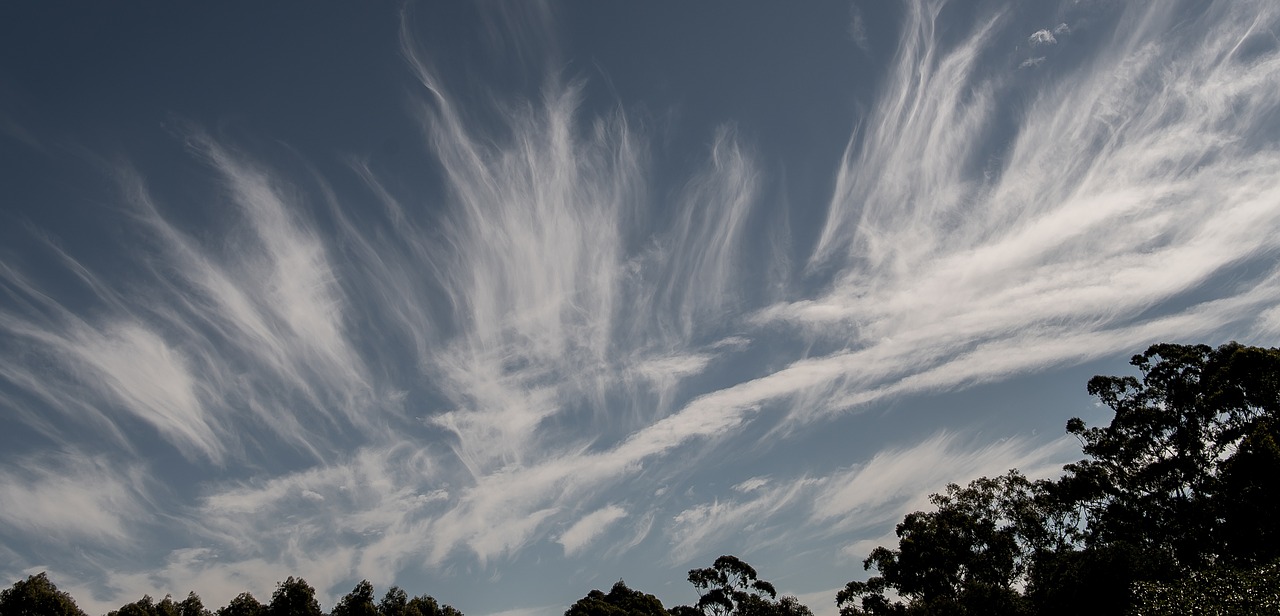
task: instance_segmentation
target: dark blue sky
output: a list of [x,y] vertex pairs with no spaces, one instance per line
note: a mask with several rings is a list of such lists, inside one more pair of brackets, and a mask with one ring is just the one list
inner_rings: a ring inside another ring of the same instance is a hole
[[1013,468],[1048,476],[1080,453],[1061,431],[1067,418],[1107,419],[1083,390],[1089,375],[1126,371],[1125,358],[1158,341],[1274,345],[1280,330],[1278,103],[1280,11],[1263,1],[1139,5],[919,1],[900,3],[683,3],[39,4],[0,6],[0,451],[0,548],[9,578],[44,569],[93,613],[141,597],[198,591],[212,607],[247,589],[264,598],[288,574],[313,582],[326,609],[360,579],[432,594],[469,614],[556,615],[575,599],[621,578],[672,605],[696,599],[682,573],[733,552],[823,616],[870,549],[890,538],[894,523],[944,485]]

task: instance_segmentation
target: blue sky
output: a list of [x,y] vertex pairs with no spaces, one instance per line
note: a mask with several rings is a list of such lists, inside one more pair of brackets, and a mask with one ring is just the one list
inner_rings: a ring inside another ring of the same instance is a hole
[[1275,345],[1280,337],[1280,42],[1280,6],[1234,1],[1185,3],[574,3],[6,5],[0,11],[0,572],[9,580],[43,569],[93,613],[139,598],[197,590],[212,607],[247,589],[266,599],[277,580],[299,574],[316,586],[326,609],[361,578],[435,596],[469,614],[551,614],[620,578],[672,605],[697,599],[683,573],[731,552],[822,615],[872,547],[889,541],[894,523],[944,485],[1015,468],[1044,477],[1080,454],[1062,428],[1068,418],[1107,419],[1083,390],[1089,375],[1125,372],[1127,357],[1158,341]]

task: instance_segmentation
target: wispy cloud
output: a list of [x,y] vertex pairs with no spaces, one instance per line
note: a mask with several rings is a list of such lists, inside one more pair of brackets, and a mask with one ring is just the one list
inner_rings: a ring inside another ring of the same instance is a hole
[[743,498],[728,498],[698,505],[684,510],[675,515],[668,533],[672,543],[669,558],[672,563],[685,563],[691,561],[694,556],[712,548],[714,541],[723,539],[726,534],[733,533],[739,543],[752,549],[763,549],[782,538],[777,525],[786,525],[785,521],[777,519],[779,513],[797,504],[802,496],[807,495],[813,482],[803,479],[758,490]]
[[[225,451],[215,431],[218,424],[203,402],[208,393],[192,374],[190,360],[164,340],[154,329],[127,315],[91,325],[39,290],[21,274],[7,267],[0,271],[0,280],[11,294],[22,299],[19,310],[0,312],[0,332],[8,338],[15,355],[0,368],[0,374],[23,394],[64,415],[66,419],[87,421],[106,428],[106,433],[127,444],[118,420],[100,406],[113,407],[154,427],[183,453],[220,461]],[[56,438],[57,425],[13,395],[7,400],[33,427]],[[75,261],[67,262],[95,288],[100,283]],[[60,366],[61,370],[38,370],[39,362],[20,361],[24,355]],[[104,300],[115,304],[120,299],[113,291]]]
[[[687,562],[693,555],[713,550],[732,534],[736,543],[759,550],[778,545],[793,547],[807,544],[813,540],[864,535],[870,530],[878,541],[881,533],[908,512],[928,507],[927,495],[940,491],[949,483],[963,483],[981,476],[996,476],[1016,467],[1032,478],[1055,476],[1063,464],[1078,456],[1077,443],[1067,437],[1043,443],[1021,437],[985,443],[971,435],[942,431],[909,446],[883,448],[867,461],[823,475],[765,481],[757,476],[734,487],[740,493],[690,507],[675,515],[667,532],[672,543],[670,558],[675,562]],[[798,524],[795,520],[807,518],[810,523]],[[865,547],[861,541],[852,545]]]
[[610,505],[587,514],[580,519],[562,533],[559,539],[567,556],[571,556],[579,553],[611,525],[627,516],[627,511],[616,505]]
[[[130,255],[140,266],[128,281],[115,281],[86,266],[51,241],[48,248],[101,309],[82,312],[72,298],[48,293],[7,265],[0,274],[15,303],[0,314],[0,332],[14,340],[13,350],[48,359],[50,367],[38,372],[18,355],[9,355],[0,371],[18,390],[71,417],[106,423],[120,439],[126,432],[119,424],[128,415],[150,424],[182,454],[225,464],[227,455],[245,450],[239,419],[248,416],[271,435],[314,455],[316,442],[332,436],[334,426],[364,426],[375,399],[362,362],[346,337],[340,292],[322,242],[304,224],[297,206],[286,205],[271,177],[198,132],[191,141],[225,183],[230,201],[241,209],[249,233],[234,240],[239,246],[231,255],[201,243],[164,218],[139,174],[125,167],[117,171],[127,211],[145,238]],[[42,425],[41,412],[24,412],[34,426]],[[19,411],[27,405],[12,396]]]
[[564,607],[558,604],[533,607],[523,607],[489,614],[488,616],[553,616],[563,613]]
[[88,542],[118,547],[132,540],[134,532],[131,526],[150,522],[146,506],[149,500],[141,467],[116,470],[103,459],[68,453],[60,456],[35,456],[20,467],[0,467],[0,496],[6,504],[0,514],[0,524],[28,535],[41,537],[49,543],[72,545]]
[[907,512],[926,507],[928,494],[940,491],[949,483],[963,483],[981,476],[995,476],[1015,467],[1034,479],[1058,474],[1063,464],[1078,457],[1078,443],[1065,437],[1043,444],[1018,438],[983,444],[954,433],[940,432],[909,447],[885,449],[877,453],[867,462],[827,477],[820,487],[822,495],[815,497],[811,517],[829,530],[856,530],[874,529],[897,520]]
[[[1239,275],[1233,288],[1206,290],[1213,278],[1276,252],[1277,210],[1265,206],[1277,193],[1275,148],[1245,135],[1267,134],[1275,101],[1270,91],[1280,78],[1274,57],[1242,59],[1234,51],[1257,25],[1277,19],[1270,9],[1222,4],[1176,29],[1174,6],[1134,8],[1090,65],[1054,74],[1055,83],[1027,105],[1012,128],[998,128],[996,118],[1019,98],[1001,94],[1019,83],[975,62],[1001,39],[1000,20],[979,20],[969,36],[945,46],[933,35],[938,7],[915,4],[883,95],[845,155],[824,229],[812,255],[812,267],[834,268],[833,281],[821,295],[773,305],[757,314],[760,323],[785,323],[832,338],[856,341],[857,351],[795,366],[829,371],[815,386],[837,391],[837,407],[914,387],[947,387],[1059,362],[1073,362],[1193,331],[1205,335],[1243,321],[1277,301],[1271,275]],[[997,350],[1016,353],[1021,366],[997,360]],[[1180,297],[1183,308],[1152,311]]]
[[[109,604],[191,586],[212,603],[297,572],[330,596],[357,575],[389,584],[404,570],[490,572],[541,545],[554,557],[614,556],[656,541],[670,563],[694,560],[728,538],[768,547],[793,538],[855,549],[943,484],[1013,468],[1052,473],[1071,444],[927,429],[909,444],[859,452],[793,476],[758,469],[689,493],[690,465],[707,474],[728,472],[718,453],[797,446],[837,415],[908,394],[950,390],[1132,351],[1159,339],[1279,333],[1280,164],[1275,131],[1280,51],[1260,35],[1280,27],[1280,11],[1264,3],[1218,2],[1184,20],[1173,3],[1130,7],[1110,32],[1059,27],[1033,34],[1038,70],[1016,71],[1028,50],[1027,30],[1008,14],[985,14],[940,33],[942,2],[913,2],[880,89],[838,161],[821,221],[792,238],[808,261],[801,276],[752,269],[764,225],[812,215],[803,205],[772,204],[771,153],[752,144],[750,127],[714,126],[675,183],[657,181],[655,128],[623,109],[588,104],[589,84],[551,74],[534,100],[456,96],[405,19],[401,50],[418,85],[410,101],[440,182],[438,193],[414,194],[370,159],[347,159],[348,178],[292,173],[197,127],[179,131],[205,175],[200,207],[218,224],[202,229],[152,189],[144,170],[114,167],[125,234],[120,257],[135,267],[118,275],[49,239],[43,249],[65,280],[42,280],[7,260],[0,265],[0,406],[39,437],[72,452],[90,430],[109,454],[8,465],[0,469],[5,528],[107,545],[138,537],[133,520],[165,525],[192,542],[156,550],[165,562],[129,569],[107,551],[94,600]],[[156,435],[204,480],[183,493],[159,495],[143,478],[156,462]],[[526,47],[545,46],[546,6],[525,17],[493,7],[486,23],[497,29],[528,26]],[[1096,37],[1074,64],[1053,55],[1086,36]],[[865,26],[855,10],[850,33],[865,50]],[[160,502],[167,515],[151,521],[138,502]],[[96,512],[74,522],[65,511]]]
[[1028,41],[1032,46],[1047,45],[1051,45],[1057,43],[1054,33],[1047,29],[1042,29],[1035,32],[1028,37]]

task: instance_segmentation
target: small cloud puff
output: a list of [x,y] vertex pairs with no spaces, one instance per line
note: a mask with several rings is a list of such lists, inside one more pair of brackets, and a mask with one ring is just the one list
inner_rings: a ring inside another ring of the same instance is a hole
[[857,9],[856,5],[851,5],[851,20],[849,28],[849,35],[852,41],[864,52],[869,52],[870,46],[865,25],[861,12]]
[[1030,58],[1022,62],[1019,66],[1020,69],[1033,68],[1038,66],[1045,61],[1045,56]]
[[765,486],[769,483],[769,478],[762,476],[757,476],[746,480],[734,486],[733,485],[733,490],[745,493],[751,492],[759,489]]
[[1057,41],[1053,33],[1047,29],[1042,29],[1033,33],[1028,40],[1032,46],[1047,45],[1055,44]]
[[419,504],[423,504],[440,501],[447,501],[450,495],[446,489],[437,489],[430,492],[416,496],[414,500]]
[[314,502],[322,502],[326,499],[324,496],[315,491],[307,489],[301,492],[301,496],[305,499]]

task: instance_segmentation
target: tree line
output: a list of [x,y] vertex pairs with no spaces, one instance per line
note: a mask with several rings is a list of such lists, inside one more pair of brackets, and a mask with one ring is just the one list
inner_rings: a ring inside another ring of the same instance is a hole
[[[720,556],[711,567],[689,571],[689,579],[701,597],[694,605],[665,608],[655,596],[631,589],[621,580],[607,593],[594,589],[566,611],[564,616],[813,616],[811,611],[792,596],[778,597],[772,583],[759,579],[754,567],[733,556]],[[350,592],[339,599],[328,614],[322,612],[313,587],[302,578],[291,576],[278,584],[268,604],[263,604],[249,592],[242,593],[217,610],[208,610],[194,591],[179,602],[168,596],[157,602],[149,595],[110,612],[105,616],[464,616],[460,611],[425,594],[411,598],[400,588],[394,585],[377,601],[372,583],[364,579]],[[57,589],[44,572],[26,578],[0,592],[0,616],[87,616],[68,593]]]
[[[850,583],[834,597],[842,616],[1006,615],[1011,616],[1191,614],[1280,614],[1280,453],[1280,350],[1229,343],[1221,346],[1157,344],[1131,359],[1138,376],[1096,376],[1088,382],[1088,392],[1115,413],[1108,426],[1090,426],[1074,417],[1065,428],[1080,441],[1084,459],[1065,466],[1059,478],[1031,480],[1015,469],[995,478],[984,477],[931,496],[932,510],[909,513],[896,527],[897,547],[876,547],[862,564],[873,575]],[[726,554],[706,568],[690,570],[687,578],[700,596],[696,603],[666,608],[656,597],[617,583],[607,592],[595,589],[569,607],[564,616],[812,616],[812,611],[792,596],[782,596],[746,562]],[[181,601],[145,597],[106,616],[323,616],[312,588],[303,579],[291,577],[279,584],[267,605],[245,592],[214,612],[206,609],[194,592]],[[463,616],[459,611],[427,595],[413,597],[394,586],[377,602],[372,585],[364,580],[335,604],[329,616]],[[0,592],[0,616],[85,616],[67,593],[59,591],[42,572]]]

